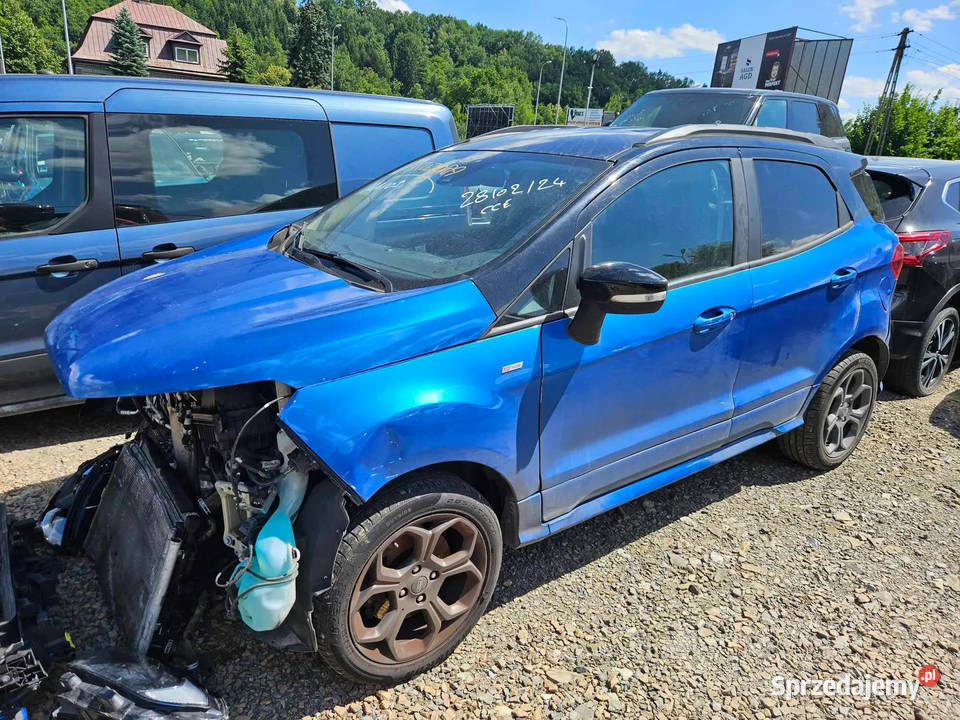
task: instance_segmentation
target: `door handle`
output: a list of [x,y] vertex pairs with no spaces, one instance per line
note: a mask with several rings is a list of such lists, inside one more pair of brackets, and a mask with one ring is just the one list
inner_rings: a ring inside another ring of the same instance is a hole
[[62,273],[66,274],[87,271],[96,269],[99,265],[98,260],[94,258],[77,259],[72,256],[66,256],[64,257],[54,258],[47,264],[43,264],[36,267],[36,272],[41,275],[49,275]]
[[180,247],[165,245],[160,245],[149,251],[142,253],[142,259],[146,261],[151,261],[178,258],[195,252],[195,248],[190,246]]
[[830,278],[830,289],[838,289],[852,282],[857,276],[857,272],[854,268],[846,267],[837,270]]
[[697,317],[693,324],[693,328],[696,333],[707,333],[722,328],[731,322],[737,313],[733,308],[727,307],[718,307],[707,310]]

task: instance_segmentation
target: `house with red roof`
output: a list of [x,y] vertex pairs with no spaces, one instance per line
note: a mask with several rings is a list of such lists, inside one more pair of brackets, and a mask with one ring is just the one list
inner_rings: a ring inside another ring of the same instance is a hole
[[126,8],[140,29],[144,45],[145,60],[150,76],[185,79],[226,80],[220,68],[226,49],[226,42],[218,38],[216,33],[173,7],[144,0],[125,0],[94,14],[90,17],[79,47],[72,56],[75,74],[110,74],[111,48],[114,20],[122,9]]

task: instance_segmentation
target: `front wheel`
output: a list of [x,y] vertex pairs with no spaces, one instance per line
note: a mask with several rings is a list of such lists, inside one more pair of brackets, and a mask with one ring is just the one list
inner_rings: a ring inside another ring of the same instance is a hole
[[778,446],[789,459],[817,470],[828,470],[838,466],[853,452],[865,432],[876,401],[878,385],[878,373],[874,361],[864,353],[852,352],[840,360],[823,380],[804,415],[804,424],[778,438]]
[[335,671],[360,682],[397,683],[420,673],[446,659],[482,615],[492,595],[501,568],[502,542],[499,522],[491,507],[476,490],[452,474],[434,472],[386,492],[361,513],[343,538],[335,561],[333,587],[317,601],[315,620],[322,655]]

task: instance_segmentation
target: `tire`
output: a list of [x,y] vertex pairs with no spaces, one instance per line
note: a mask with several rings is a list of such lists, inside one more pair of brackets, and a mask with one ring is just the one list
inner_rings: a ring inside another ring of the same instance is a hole
[[885,384],[888,388],[907,396],[920,397],[930,395],[938,388],[949,369],[955,354],[960,326],[960,316],[954,307],[946,307],[935,316],[908,358],[892,361],[885,379]]
[[341,543],[334,563],[332,588],[316,601],[314,619],[322,657],[337,672],[356,681],[391,684],[403,681],[442,662],[455,649],[484,612],[494,591],[501,565],[503,542],[498,518],[491,507],[475,489],[451,473],[430,471],[373,499],[352,522]]
[[785,456],[798,463],[816,470],[829,470],[838,466],[853,452],[865,432],[876,401],[878,385],[878,373],[874,361],[863,352],[851,352],[842,358],[824,378],[804,414],[804,424],[778,438],[778,446]]

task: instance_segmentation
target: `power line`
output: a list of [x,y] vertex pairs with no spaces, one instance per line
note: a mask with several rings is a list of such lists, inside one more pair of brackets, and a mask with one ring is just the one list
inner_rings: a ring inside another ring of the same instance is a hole
[[944,63],[944,64],[953,65],[960,64],[960,59],[950,58],[943,54],[943,51],[935,49],[931,49],[924,45],[919,45],[917,49],[921,50],[930,56]]
[[917,35],[923,37],[926,42],[930,42],[938,45],[952,53],[957,53],[958,57],[960,57],[960,52],[955,48],[951,48],[951,47],[932,38],[923,33],[917,33]]

